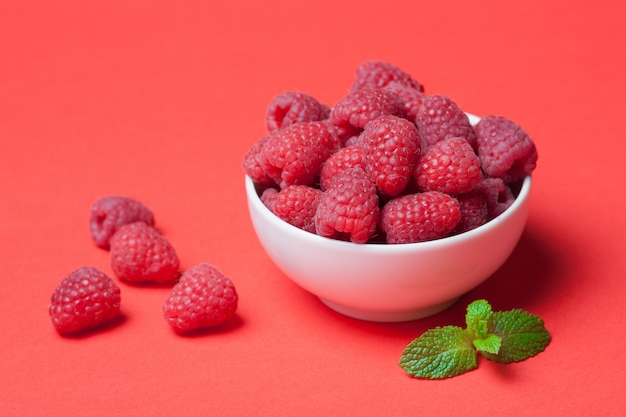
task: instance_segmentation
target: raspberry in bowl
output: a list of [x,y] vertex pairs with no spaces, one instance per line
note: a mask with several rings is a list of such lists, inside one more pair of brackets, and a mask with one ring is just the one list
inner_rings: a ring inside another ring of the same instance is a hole
[[518,243],[526,223],[532,172],[536,166],[537,152],[531,139],[517,124],[501,116],[478,117],[465,113],[448,97],[425,94],[423,86],[401,70],[386,63],[366,63],[357,70],[357,80],[346,96],[333,106],[327,106],[304,94],[281,94],[279,112],[275,104],[268,105],[268,136],[258,140],[244,158],[245,186],[250,217],[258,239],[269,257],[288,278],[320,299],[328,307],[347,316],[368,321],[393,322],[414,320],[440,312],[488,278],[503,265]]

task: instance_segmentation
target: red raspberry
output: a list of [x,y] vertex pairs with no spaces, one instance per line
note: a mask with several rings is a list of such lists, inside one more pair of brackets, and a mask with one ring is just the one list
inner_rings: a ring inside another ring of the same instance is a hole
[[386,203],[381,212],[381,228],[386,234],[386,243],[393,244],[412,243],[433,240],[449,236],[459,222],[461,217],[459,202],[454,198],[446,194],[435,191],[428,192],[406,195],[395,198]]
[[266,125],[269,133],[272,133],[280,129],[289,125],[301,122],[318,121],[324,120],[328,118],[331,109],[326,105],[321,103],[316,99],[306,94],[298,92],[287,91],[280,94],[271,101],[266,112]]
[[411,87],[398,81],[394,81],[386,85],[383,89],[391,91],[398,95],[405,105],[408,120],[415,121],[417,117],[418,110],[426,96],[422,91]]
[[127,197],[117,196],[106,196],[98,199],[91,207],[90,220],[90,231],[93,239],[97,246],[105,249],[109,249],[109,240],[116,230],[123,225],[137,221],[141,221],[153,227],[155,222],[152,211],[140,202]]
[[346,146],[331,155],[323,164],[320,174],[320,186],[322,190],[327,190],[330,186],[334,178],[342,172],[349,168],[358,167],[365,169],[365,165],[363,159],[363,150],[361,146]]
[[358,166],[346,170],[336,177],[331,186],[322,196],[319,203],[315,219],[316,230],[318,235],[334,238],[348,237],[353,243],[366,243],[376,230],[379,217],[378,197],[376,187],[369,179],[364,170]]
[[476,148],[476,135],[467,115],[462,111],[456,103],[446,96],[436,95],[431,95],[424,98],[417,114],[415,121],[420,133],[422,141],[422,149],[426,149],[438,142],[449,137],[461,137],[466,139],[475,150]]
[[293,185],[284,188],[277,194],[274,209],[274,213],[283,220],[299,228],[315,234],[315,216],[317,208],[323,192],[319,189],[310,187],[305,185]]
[[69,274],[56,288],[51,297],[51,304],[49,308],[49,312],[53,326],[60,334],[68,334],[96,327],[117,317],[120,310],[121,295],[120,289],[112,279],[101,271],[93,267],[81,267]]
[[537,160],[537,153],[535,145],[526,132],[514,122],[501,116],[484,116],[478,123],[475,128],[477,136],[478,152],[485,173],[492,177],[502,178],[506,184],[520,180],[529,175],[535,169]]
[[387,90],[371,88],[364,88],[352,92],[345,96],[332,108],[330,116],[330,121],[336,128],[338,136],[343,142],[352,136],[359,135],[367,123],[383,115],[391,115],[406,118],[406,109],[404,104],[397,94]]
[[260,185],[267,186],[275,185],[274,181],[265,171],[261,163],[261,157],[263,148],[269,139],[269,137],[263,137],[252,145],[246,154],[244,159],[243,166],[244,172],[256,183]]
[[179,275],[179,259],[173,247],[156,229],[141,222],[135,222],[121,227],[111,238],[110,257],[111,268],[119,279],[133,283],[173,283]]
[[488,219],[488,211],[485,199],[480,195],[474,192],[456,197],[460,205],[461,219],[451,234],[459,234],[476,228],[486,223]]
[[281,188],[296,184],[311,185],[319,174],[322,164],[339,145],[328,123],[318,121],[316,122],[304,122],[291,125],[273,133],[262,149],[260,160],[265,173],[271,177]]
[[345,141],[343,145],[345,147],[351,147],[356,146],[361,147],[362,145],[362,139],[360,134],[354,136],[352,136],[345,140]]
[[487,205],[489,219],[494,218],[501,214],[514,203],[515,198],[509,186],[500,178],[485,178],[475,187],[474,191],[483,197]]
[[274,188],[266,188],[262,193],[260,197],[260,198],[263,203],[270,211],[274,212],[276,202],[276,198],[278,194],[278,190]]
[[238,305],[238,296],[233,282],[214,266],[207,263],[194,266],[184,272],[179,281],[171,290],[162,307],[163,314],[168,323],[178,332],[182,333],[194,330],[209,328],[223,323],[235,315]]
[[480,162],[472,147],[465,139],[457,137],[450,137],[434,144],[421,155],[413,173],[418,189],[429,191],[438,191],[453,195],[463,194],[472,190],[483,178]]
[[382,88],[387,86],[391,83],[399,83],[423,93],[424,89],[422,85],[403,70],[389,63],[382,61],[366,61],[357,67],[356,74],[356,79],[352,87],[352,91],[364,88]]
[[414,124],[407,120],[393,116],[382,116],[367,124],[362,134],[362,141],[364,160],[367,173],[371,181],[375,183],[379,190],[387,196],[396,196],[404,190],[409,182],[418,157],[420,149],[419,134]]

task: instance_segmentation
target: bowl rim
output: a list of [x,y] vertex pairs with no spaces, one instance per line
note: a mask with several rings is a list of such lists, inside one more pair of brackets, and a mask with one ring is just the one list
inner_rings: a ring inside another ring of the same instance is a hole
[[431,250],[443,246],[460,243],[490,232],[500,224],[507,221],[529,197],[532,180],[531,175],[527,176],[522,180],[520,189],[512,205],[499,215],[481,226],[459,234],[433,240],[421,242],[396,244],[378,243],[371,243],[359,244],[348,241],[334,239],[303,230],[281,219],[272,212],[261,200],[255,183],[249,176],[245,175],[245,185],[248,202],[258,211],[268,218],[279,227],[292,234],[296,234],[302,239],[320,245],[335,246],[339,248],[350,249],[363,248],[359,250],[375,253],[381,252],[386,253],[391,252],[395,253],[410,252],[418,250]]

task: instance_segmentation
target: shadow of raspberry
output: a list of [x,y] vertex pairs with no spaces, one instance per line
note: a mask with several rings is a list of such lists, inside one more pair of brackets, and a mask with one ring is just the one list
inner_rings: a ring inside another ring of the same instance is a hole
[[60,334],[61,337],[65,339],[83,339],[100,335],[110,332],[123,325],[128,319],[128,318],[124,313],[120,313],[119,315],[112,319],[102,323],[94,327],[87,329],[82,330],[74,333],[66,334]]
[[236,313],[234,316],[230,318],[222,324],[206,328],[193,330],[186,332],[178,332],[171,328],[171,330],[174,334],[184,338],[210,337],[210,335],[223,334],[231,332],[236,330],[241,327],[244,323],[241,317]]

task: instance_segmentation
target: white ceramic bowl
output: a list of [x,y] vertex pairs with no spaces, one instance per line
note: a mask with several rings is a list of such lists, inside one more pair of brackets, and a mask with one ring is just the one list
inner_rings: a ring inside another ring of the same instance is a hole
[[358,244],[326,238],[299,229],[278,218],[262,203],[252,180],[246,176],[245,185],[251,220],[259,240],[270,258],[284,274],[300,286],[319,297],[322,302],[335,311],[357,319],[382,322],[394,322],[414,320],[440,312],[453,304],[458,298],[490,277],[509,257],[521,237],[527,218],[531,177],[526,177],[514,203],[502,214],[484,225],[462,234],[432,241],[408,244]]

